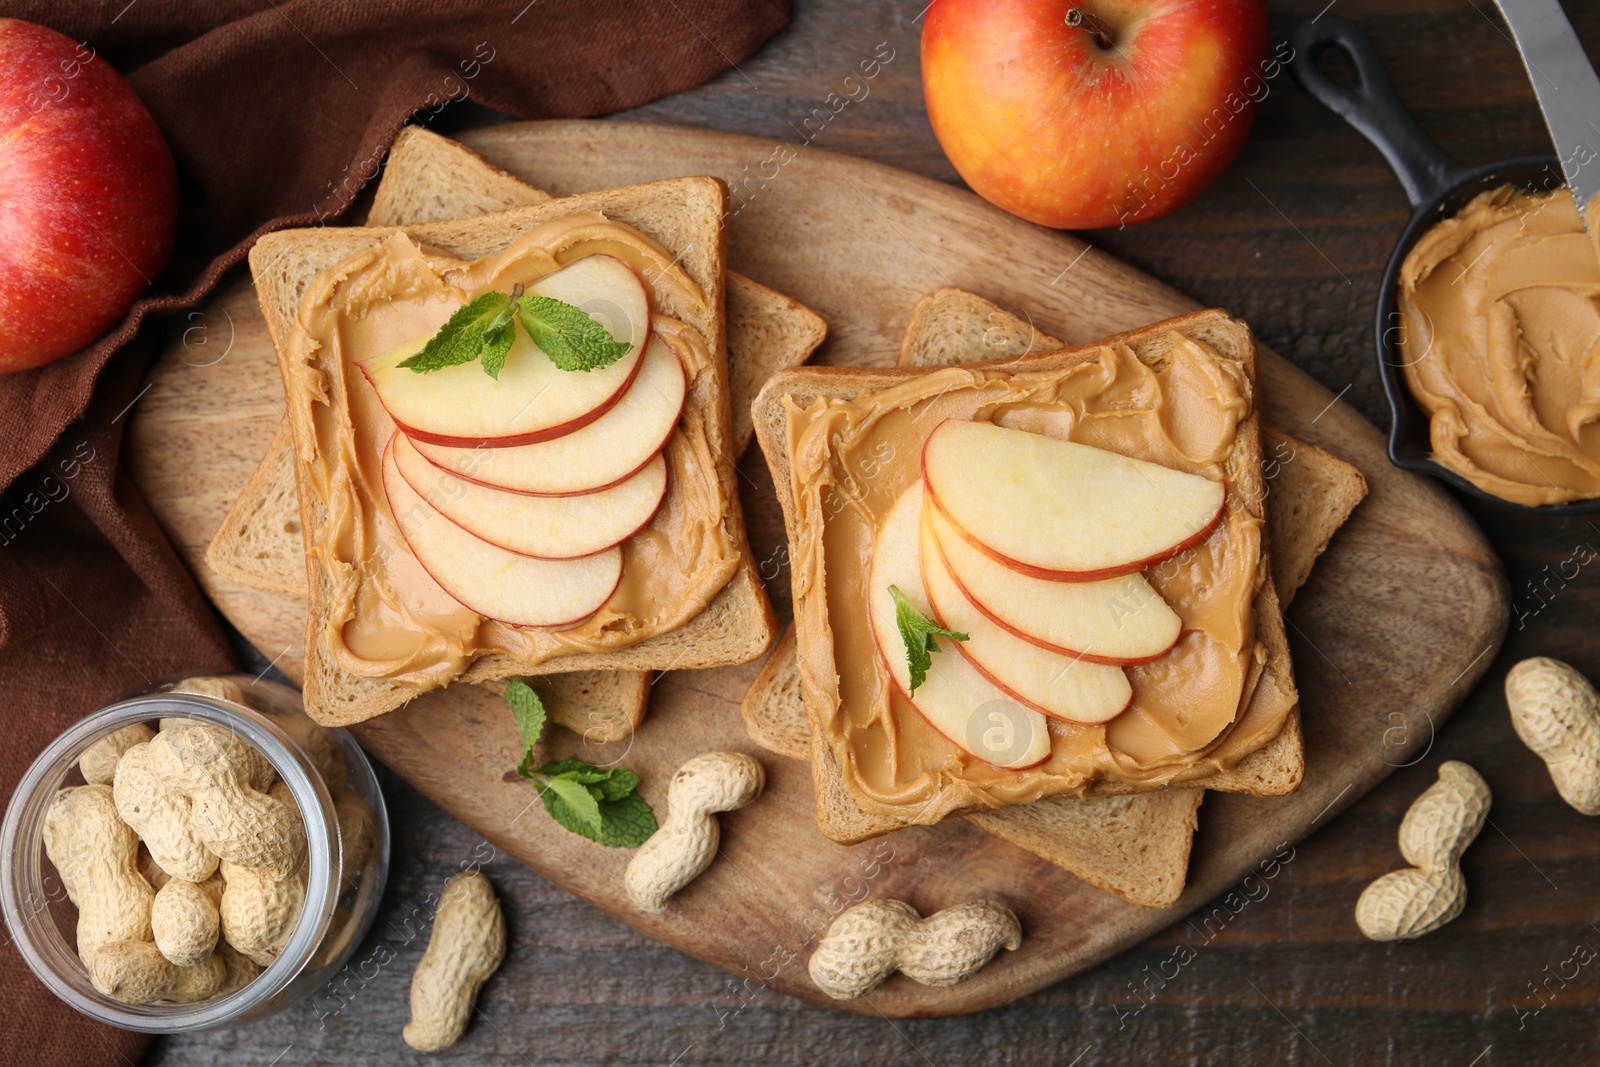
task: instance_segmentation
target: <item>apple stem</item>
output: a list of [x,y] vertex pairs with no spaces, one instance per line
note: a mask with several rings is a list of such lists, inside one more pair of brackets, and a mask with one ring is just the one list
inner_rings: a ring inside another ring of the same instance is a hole
[[1098,17],[1079,8],[1072,8],[1066,13],[1065,20],[1067,26],[1073,28],[1081,28],[1090,33],[1097,45],[1104,50],[1110,50],[1115,47],[1110,27]]

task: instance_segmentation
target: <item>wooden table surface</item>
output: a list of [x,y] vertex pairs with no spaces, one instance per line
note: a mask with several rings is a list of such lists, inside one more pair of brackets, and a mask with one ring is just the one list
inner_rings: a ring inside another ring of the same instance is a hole
[[[1526,655],[1555,655],[1600,678],[1600,645],[1591,626],[1600,608],[1600,519],[1531,519],[1468,503],[1506,562],[1515,601],[1507,642],[1488,674],[1417,765],[1403,769],[1299,847],[1285,869],[1224,923],[1183,922],[1086,974],[1002,1009],[967,1018],[905,1021],[846,1015],[766,991],[662,946],[601,914],[502,856],[485,867],[503,896],[515,949],[480,997],[480,1013],[461,1044],[434,1059],[456,1063],[1067,1064],[1430,1064],[1589,1063],[1600,1056],[1600,826],[1561,804],[1539,760],[1514,738],[1500,690],[1507,668]],[[1245,317],[1263,339],[1376,422],[1384,415],[1370,340],[1376,284],[1408,209],[1377,153],[1283,76],[1273,83],[1240,158],[1197,202],[1162,220],[1088,238],[1185,292]],[[800,142],[811,109],[883,41],[895,51],[865,100],[847,105],[815,138],[815,144],[956,182],[930,130],[922,104],[917,54],[922,2],[861,4],[838,0],[796,0],[794,23],[749,61],[706,86],[627,113],[626,118],[707,126]],[[157,1041],[151,1064],[425,1063],[400,1040],[426,899],[452,870],[485,854],[488,845],[381,769],[396,836],[389,889],[374,931],[357,951],[346,986],[244,1028]],[[1363,25],[1387,63],[1400,96],[1447,151],[1468,164],[1550,150],[1530,86],[1490,0],[1273,0],[1272,25],[1281,34],[1328,6]],[[1382,946],[1363,940],[1351,920],[1355,899],[1369,880],[1401,864],[1394,832],[1407,805],[1450,757],[1473,763],[1495,791],[1490,824],[1463,859],[1471,896],[1464,914],[1442,932],[1416,942]],[[1593,58],[1600,58],[1600,6],[1567,2],[1568,11]],[[489,118],[468,103],[440,116],[442,132]]]

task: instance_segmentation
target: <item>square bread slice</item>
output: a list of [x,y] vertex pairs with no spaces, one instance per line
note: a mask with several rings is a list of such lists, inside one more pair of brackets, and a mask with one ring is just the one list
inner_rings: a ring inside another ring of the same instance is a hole
[[[1122,797],[1052,798],[1030,805],[966,815],[970,821],[1090,883],[1140,905],[1159,908],[1175,901],[1183,889],[1202,788]],[[1268,428],[1263,428],[1272,512],[1268,533],[1274,582],[1286,606],[1309,575],[1315,560],[1366,493],[1365,480],[1357,469],[1325,451]],[[984,359],[1006,359],[1066,347],[1065,343],[1038,330],[1029,322],[970,292],[947,286],[919,300],[903,337],[898,366],[945,366]],[[810,758],[810,734],[795,656],[795,632],[792,622],[784,631],[743,700],[741,710],[750,738],[771,751],[804,761]]]
[[[1257,601],[1258,630],[1268,661],[1251,700],[1269,699],[1293,704],[1286,721],[1274,740],[1241,761],[1234,770],[1178,783],[1269,795],[1292,792],[1303,773],[1303,752],[1283,622],[1268,575]],[[793,541],[796,516],[790,480],[785,399],[803,404],[823,396],[845,399],[908,380],[908,372],[846,368],[827,368],[782,374],[763,391],[755,410],[758,437],[770,463]],[[863,810],[845,789],[833,749],[823,740],[813,711],[810,743],[819,824],[827,835],[839,841],[857,841],[908,823],[902,818],[875,816]],[[1229,358],[1240,359],[1253,369],[1254,345],[1245,326],[1214,310],[1187,316],[1107,340],[1127,344],[1145,360],[1158,359],[1172,330],[1205,341]],[[1030,359],[1027,370],[1046,369],[1100,348],[1099,344]],[[1089,795],[1117,795],[1145,791],[1145,787],[1116,783],[1094,783]],[[934,803],[918,821],[934,821],[959,809],[953,802]],[[819,678],[832,666],[832,652],[818,649],[816,665]],[[1252,457],[1239,468],[1260,470],[1259,446],[1255,445]],[[1253,445],[1254,433],[1247,430],[1240,435],[1246,449]],[[797,588],[797,604],[803,604],[804,593]]]
[[[365,225],[398,226],[465,218],[546,202],[553,197],[501,170],[459,143],[414,126],[401,131],[390,152]],[[286,419],[281,421],[267,452],[207,547],[207,563],[226,578],[251,588],[306,596],[306,573],[292,458],[292,439]],[[727,273],[726,322],[734,451],[742,454],[754,437],[749,406],[765,381],[780,370],[803,364],[827,336],[827,322],[807,307],[738,273]]]
[[[415,224],[469,217],[548,201],[551,196],[502,171],[459,143],[415,127],[406,127],[392,146],[366,224],[371,226]],[[281,419],[266,455],[241,491],[207,549],[207,563],[224,577],[250,587],[306,597],[306,570],[289,423]],[[735,451],[743,452],[753,437],[749,406],[762,383],[776,371],[805,362],[826,336],[826,321],[798,302],[730,271],[726,299]],[[541,676],[536,683],[552,720],[599,744],[627,737],[644,717],[649,693],[649,671],[579,671]]]
[[[686,178],[576,196],[478,218],[412,226],[280,231],[257,242],[250,259],[260,302],[284,372],[290,420],[294,436],[302,522],[308,542],[320,536],[329,514],[310,487],[306,470],[322,461],[311,415],[317,388],[332,380],[320,367],[295,365],[291,343],[305,293],[319,274],[400,231],[420,245],[440,249],[468,261],[497,253],[519,235],[544,222],[591,210],[634,227],[668,249],[706,296],[704,320],[691,322],[706,338],[714,356],[710,371],[692,382],[686,408],[705,427],[710,456],[727,505],[723,521],[740,559],[734,575],[703,611],[678,628],[621,649],[559,657],[533,662],[499,652],[477,656],[453,682],[479,682],[514,676],[592,669],[640,670],[705,667],[744,662],[763,652],[773,638],[773,616],[750,558],[735,486],[723,313],[726,188],[714,178]],[[349,725],[397,708],[424,690],[350,673],[338,662],[325,631],[331,595],[330,575],[308,554],[309,613],[304,689],[308,712],[326,725]]]

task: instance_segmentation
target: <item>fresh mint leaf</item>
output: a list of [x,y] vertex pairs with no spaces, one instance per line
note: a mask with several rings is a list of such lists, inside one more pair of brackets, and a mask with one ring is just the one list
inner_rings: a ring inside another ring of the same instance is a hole
[[558,776],[581,782],[586,785],[598,783],[607,779],[614,771],[602,770],[580,759],[570,757],[560,761],[547,764],[540,769],[540,773],[554,777]]
[[[650,806],[636,791],[641,778],[627,768],[615,767],[602,770],[580,759],[568,758],[540,767],[537,777],[547,785],[542,797],[548,810],[565,828],[609,847],[636,847],[656,831],[657,824]],[[597,823],[590,821],[590,806],[576,794],[581,789],[590,800]]]
[[617,361],[634,347],[629,343],[616,341],[605,327],[579,308],[553,298],[540,296],[522,296],[516,303],[516,315],[531,339],[560,369],[567,371],[588,371],[605,367]]
[[912,696],[925,679],[927,671],[931,665],[931,653],[941,651],[935,640],[936,635],[959,641],[967,641],[969,635],[940,627],[920,612],[896,586],[890,585],[889,591],[896,607],[896,621],[906,648],[909,674],[909,691]]
[[493,379],[497,379],[514,342],[515,332],[514,322],[508,319],[503,325],[489,328],[486,332],[479,356],[482,369]]
[[513,713],[523,741],[524,755],[516,773],[525,779],[533,775],[532,762],[534,751],[542,735],[546,722],[546,711],[537,693],[525,682],[519,679],[514,679],[506,685],[504,698]]
[[540,784],[540,795],[549,813],[565,828],[593,840],[598,840],[603,828],[603,822],[599,802],[590,791],[590,787],[570,777],[548,777]]
[[634,792],[640,781],[640,777],[635,773],[625,768],[617,767],[612,769],[606,778],[596,783],[602,794],[602,801],[614,801],[619,800]]
[[602,769],[575,757],[547,763],[534,771],[530,762],[546,723],[546,712],[537,694],[522,680],[513,680],[506,688],[505,699],[515,715],[525,746],[525,755],[515,774],[534,781],[547,811],[563,828],[609,847],[636,847],[654,833],[658,825],[648,804],[636,791],[641,777],[622,766]]
[[601,802],[602,825],[599,843],[611,847],[637,848],[656,832],[657,824],[652,811],[642,796],[635,792],[629,792],[620,798]]
[[469,362],[487,355],[498,362],[492,376],[496,375],[510,346],[513,335],[510,319],[501,315],[511,306],[511,297],[506,293],[490,292],[480,296],[457,309],[443,327],[428,340],[421,351],[397,364],[422,374]]

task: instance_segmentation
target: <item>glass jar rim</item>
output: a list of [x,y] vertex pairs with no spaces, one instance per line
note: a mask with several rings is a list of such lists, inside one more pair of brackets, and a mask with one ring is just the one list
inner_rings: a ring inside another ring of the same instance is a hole
[[[231,701],[200,694],[165,692],[125,700],[91,713],[58,736],[30,765],[18,784],[0,826],[0,909],[19,951],[32,971],[54,994],[84,1014],[121,1029],[155,1033],[175,1033],[216,1027],[248,1014],[283,990],[310,962],[327,933],[338,899],[340,874],[334,870],[339,845],[337,817],[329,791],[303,749],[267,715]],[[267,758],[299,807],[306,834],[308,872],[304,908],[283,951],[263,972],[233,992],[192,1004],[127,1005],[95,990],[75,949],[51,919],[48,894],[42,892],[44,856],[42,835],[44,817],[53,796],[85,750],[105,735],[129,725],[170,717],[196,718],[228,729]]]

